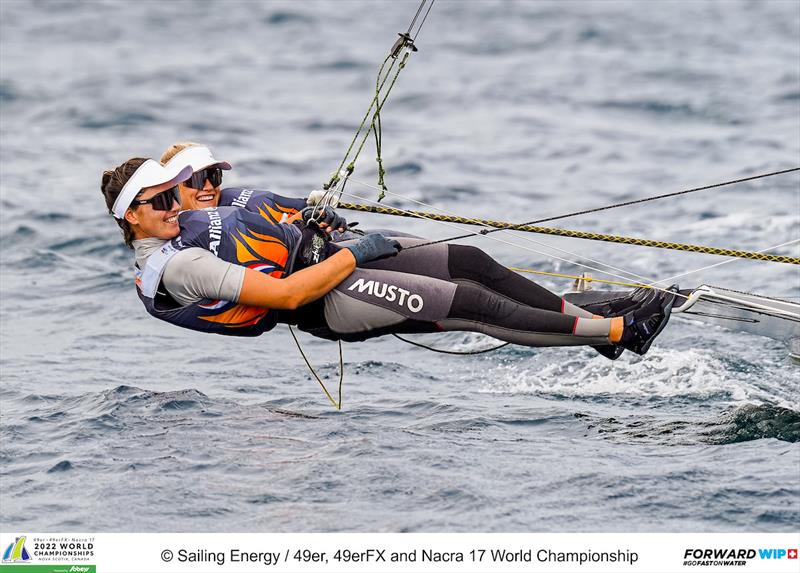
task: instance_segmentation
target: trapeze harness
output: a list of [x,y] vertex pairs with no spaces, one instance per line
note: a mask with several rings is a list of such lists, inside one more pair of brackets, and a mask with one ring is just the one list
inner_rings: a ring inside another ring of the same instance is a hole
[[273,328],[278,323],[278,312],[231,301],[205,299],[186,306],[179,306],[161,286],[164,269],[171,258],[183,249],[199,247],[209,251],[223,260],[279,278],[283,277],[290,254],[300,239],[300,231],[296,226],[275,224],[270,218],[238,207],[219,207],[180,212],[178,216],[181,234],[165,244],[148,258],[145,268],[136,272],[137,292],[148,313],[157,318],[182,327],[204,332],[236,336],[257,336]]

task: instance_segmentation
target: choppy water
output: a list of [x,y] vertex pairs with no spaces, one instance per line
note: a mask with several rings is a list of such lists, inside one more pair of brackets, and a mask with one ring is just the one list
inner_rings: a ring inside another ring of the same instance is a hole
[[[346,346],[345,411],[332,411],[282,329],[251,341],[185,332],[149,318],[136,300],[130,258],[98,194],[101,171],[137,154],[156,156],[174,140],[203,140],[236,166],[226,183],[259,185],[299,196],[321,183],[338,163],[371,95],[376,69],[398,32],[406,28],[417,3],[117,2],[0,2],[1,234],[0,527],[5,530],[494,531],[550,530],[795,531],[800,521],[800,372],[780,343],[676,319],[644,360],[630,355],[613,364],[587,350],[506,348],[494,354],[460,358],[427,353],[389,338]],[[788,167],[800,163],[800,5],[796,2],[447,2],[438,0],[384,113],[384,152],[390,189],[452,212],[521,221]],[[800,237],[800,176],[792,174],[687,197],[568,220],[565,227],[757,250]],[[713,263],[715,257],[533,236],[537,240],[656,279]],[[686,287],[705,282],[787,298],[800,296],[799,272],[785,265],[738,261],[685,279]],[[477,242],[506,264],[575,273],[580,268],[499,242]],[[333,344],[304,337],[304,345],[333,386],[338,358]],[[432,238],[450,235],[453,229],[405,220],[389,223]],[[486,341],[453,333],[434,341],[445,347],[478,348]],[[371,148],[358,165],[357,179],[375,182]],[[364,216],[361,224],[387,226],[387,220]],[[374,190],[351,183],[350,190],[374,197]],[[564,291],[566,284],[547,278],[545,285]],[[798,257],[797,246],[776,251]]]

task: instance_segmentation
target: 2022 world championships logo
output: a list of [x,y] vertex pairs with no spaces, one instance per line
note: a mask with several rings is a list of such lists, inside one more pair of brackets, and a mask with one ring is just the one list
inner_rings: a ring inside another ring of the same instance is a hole
[[31,557],[24,545],[27,536],[21,536],[16,538],[15,542],[9,544],[3,555],[2,561],[5,563],[25,563],[31,561]]

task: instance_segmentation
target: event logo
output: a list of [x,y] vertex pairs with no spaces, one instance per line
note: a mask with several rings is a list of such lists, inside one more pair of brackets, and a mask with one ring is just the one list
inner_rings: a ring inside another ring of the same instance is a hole
[[739,567],[747,565],[748,561],[757,557],[757,550],[750,548],[687,548],[684,552],[683,566],[720,567]]
[[750,560],[758,558],[764,560],[798,559],[798,548],[761,548],[757,549],[749,548],[688,548],[684,550],[683,566],[713,566],[717,567],[724,566],[745,566]]
[[21,536],[16,538],[16,541],[10,544],[4,552],[2,562],[28,562],[32,559],[24,544],[27,536]]
[[788,559],[798,559],[798,549],[794,548],[785,549],[783,548],[759,548],[758,552],[761,559],[782,559],[785,557]]

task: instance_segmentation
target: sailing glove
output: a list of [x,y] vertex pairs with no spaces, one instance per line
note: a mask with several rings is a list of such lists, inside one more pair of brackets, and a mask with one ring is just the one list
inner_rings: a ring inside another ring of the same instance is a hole
[[301,213],[302,220],[307,226],[310,221],[315,221],[318,226],[327,225],[326,231],[330,232],[334,230],[343,229],[347,229],[347,223],[345,219],[337,214],[332,207],[327,206],[323,207],[314,206],[310,206],[303,209]]
[[339,201],[335,193],[324,191],[326,190],[314,190],[309,193],[309,197],[305,200],[307,205],[312,206],[320,204],[323,200],[327,200],[329,205],[337,208]]
[[376,260],[395,256],[402,250],[402,246],[397,240],[387,238],[380,234],[375,233],[366,235],[354,243],[345,247],[351,251],[355,257],[357,266],[361,266],[365,263]]

